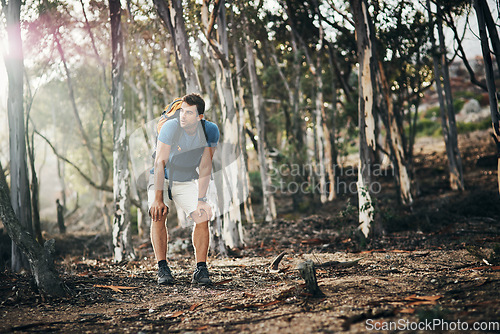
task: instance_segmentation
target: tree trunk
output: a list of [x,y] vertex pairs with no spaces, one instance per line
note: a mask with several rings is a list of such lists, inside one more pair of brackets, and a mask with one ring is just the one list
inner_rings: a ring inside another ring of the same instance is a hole
[[380,103],[387,112],[386,129],[387,127],[387,135],[391,154],[391,158],[395,174],[396,183],[398,187],[398,191],[402,205],[410,206],[413,204],[413,200],[411,190],[411,180],[408,171],[404,144],[399,125],[394,110],[394,106],[389,87],[382,64],[382,62],[379,62],[378,71],[378,82],[380,86],[380,94],[381,96]]
[[[160,17],[171,34],[176,54],[176,60],[182,80],[186,89],[186,93],[197,93],[201,92],[201,88],[199,80],[190,52],[190,45],[186,31],[183,15],[182,0],[173,0],[168,2],[163,0],[153,0]],[[168,3],[170,3],[170,9]]]
[[222,132],[224,136],[221,155],[222,159],[222,167],[226,176],[224,177],[225,183],[224,188],[224,203],[223,238],[227,246],[231,248],[235,247],[239,247],[243,245],[243,228],[241,222],[241,215],[239,206],[242,202],[240,191],[242,188],[242,180],[239,174],[244,164],[241,153],[239,139],[239,127],[238,116],[235,103],[231,70],[227,58],[229,54],[226,18],[224,1],[221,1],[217,15],[217,37],[220,50],[216,50],[211,42],[215,57],[219,57],[218,62],[219,66],[215,66],[216,74],[216,81],[221,107],[223,124],[223,128]]
[[[498,32],[498,28],[492,17],[490,9],[486,0],[480,0],[476,6],[476,1],[474,1],[475,8],[479,6],[482,8],[483,12],[484,21],[488,30],[490,39],[495,56],[496,63],[499,71],[500,71],[500,40]],[[498,5],[498,0],[497,3]],[[490,58],[491,60],[491,55]]]
[[[10,152],[10,178],[11,182],[10,195],[12,207],[18,220],[24,229],[29,233],[33,233],[32,225],[31,206],[28,172],[26,157],[26,145],[23,100],[24,85],[23,78],[24,69],[22,44],[20,24],[20,15],[21,1],[17,0],[10,0],[5,8],[3,8],[6,18],[8,37],[8,54],[5,55],[5,62],[9,83],[7,107],[8,111]],[[13,241],[12,246],[12,270],[17,273],[23,268],[28,269],[29,265],[18,246]]]
[[[316,74],[315,76],[317,89],[316,102],[316,126],[320,126],[323,128],[317,133],[322,133],[321,137],[318,134],[318,147],[321,145],[319,160],[321,165],[320,170],[323,175],[321,181],[327,183],[323,186],[321,186],[321,199],[322,203],[333,200],[336,194],[335,191],[335,179],[334,166],[332,162],[332,143],[330,135],[331,131],[328,127],[328,120],[324,104],[323,81],[322,73],[321,56],[322,52],[324,49],[324,32],[321,20],[320,18],[319,26],[319,42],[316,63]],[[314,2],[316,14],[321,18],[319,7],[316,0]]]
[[[440,107],[441,115],[441,120],[443,135],[446,147],[450,172],[450,187],[455,190],[464,189],[463,184],[462,166],[458,147],[456,127],[451,94],[451,89],[449,83],[449,75],[447,70],[446,51],[444,43],[444,39],[440,17],[438,12],[438,31],[440,38],[440,48],[441,58],[436,54],[433,55],[433,61],[436,85]],[[427,4],[429,19],[431,27],[430,32],[431,45],[435,47],[436,43],[434,35],[434,24],[432,11],[430,7],[430,0],[427,0]],[[443,82],[441,79],[443,76]]]
[[261,89],[259,85],[252,45],[249,39],[249,35],[248,27],[245,22],[246,37],[245,42],[246,57],[251,88],[253,108],[256,122],[256,127],[258,139],[258,157],[260,169],[260,173],[263,195],[263,205],[265,221],[269,222],[276,218],[276,210],[274,196],[270,191],[271,181],[268,170],[268,166],[267,162],[268,158],[265,136],[266,136],[265,125],[265,116],[263,106],[263,98]]
[[[288,18],[287,22],[290,28],[290,43],[292,48],[293,60],[292,71],[290,85],[285,89],[289,92],[289,102],[291,110],[291,137],[289,134],[289,144],[294,150],[294,156],[292,156],[292,163],[298,166],[305,164],[307,155],[307,134],[306,127],[300,113],[300,105],[302,93],[301,88],[302,72],[301,74],[302,64],[302,55],[298,47],[297,32],[295,25],[292,19],[293,13],[285,0],[283,3],[284,9],[287,13]],[[293,182],[301,184],[307,180],[308,175],[293,175]],[[296,208],[302,200],[301,194],[297,191],[292,198]],[[280,75],[283,73],[276,62]]]
[[[323,81],[321,75],[321,68],[320,55],[318,55],[316,67],[313,67],[313,64],[310,64],[315,79],[316,87],[315,107],[314,112],[315,119],[316,151],[317,162],[316,164],[317,168],[316,172],[319,171],[320,199],[321,203],[325,203],[327,200],[326,177],[325,168],[326,167],[324,141],[325,143],[325,135],[323,124],[322,111],[324,110],[323,91]],[[322,48],[322,36],[320,36],[320,51]],[[321,28],[319,32],[323,32]]]
[[56,202],[57,222],[60,234],[65,234],[66,231],[64,219],[64,208],[60,203],[59,199],[57,199]]
[[31,199],[32,207],[33,229],[35,238],[37,242],[43,245],[43,239],[42,235],[40,218],[39,201],[39,184],[35,167],[34,137],[32,135],[31,145],[29,144],[29,140],[27,137],[28,146],[28,155],[30,163],[31,175]]
[[[481,47],[485,66],[486,78],[486,82],[488,90],[491,118],[492,116],[492,123],[497,146],[497,157],[500,156],[500,151],[498,143],[500,139],[499,119],[500,117],[498,110],[498,102],[496,92],[496,85],[495,83],[493,66],[489,48],[488,37],[486,32],[485,11],[484,6],[486,1],[478,0],[474,0],[474,7],[476,12],[481,42]],[[498,187],[500,193],[500,159],[498,159]],[[500,56],[500,54],[496,54],[497,60]],[[490,35],[491,37],[491,30]]]
[[[41,293],[52,296],[63,296],[66,294],[62,284],[53,265],[53,260],[50,253],[53,248],[53,242],[47,242],[44,247],[37,243],[30,233],[20,222],[17,218],[10,201],[9,194],[9,189],[5,179],[3,168],[0,163],[0,219],[3,223],[10,237],[15,243],[24,253],[28,258],[31,271],[37,286]],[[9,7],[12,3],[12,2],[9,3]]]
[[127,258],[135,259],[135,253],[131,243],[130,216],[130,199],[129,194],[130,184],[130,175],[128,163],[128,148],[126,118],[123,99],[123,76],[124,58],[123,49],[124,45],[123,40],[121,20],[121,5],[120,0],[109,0],[110,13],[112,54],[112,99],[113,121],[113,185],[114,207],[113,235],[114,255],[114,261],[119,262]]
[[374,208],[370,193],[371,181],[370,168],[372,164],[372,153],[375,149],[375,121],[373,112],[374,104],[375,68],[376,64],[373,63],[374,55],[369,22],[366,21],[370,19],[366,0],[350,0],[351,8],[355,21],[356,36],[358,53],[359,71],[359,103],[358,107],[359,113],[359,148],[358,183],[357,181],[360,230],[367,238],[371,230],[374,217]]
[[[235,59],[236,73],[236,81],[238,93],[239,129],[239,134],[240,148],[243,155],[243,159],[245,163],[245,173],[243,176],[245,180],[242,181],[244,193],[250,193],[250,181],[248,169],[248,156],[246,148],[245,123],[245,109],[244,88],[241,81],[243,73],[243,68],[239,48],[237,43],[233,43],[233,51]],[[251,196],[246,196],[244,203],[244,210],[247,221],[253,223],[255,222],[254,214],[252,205]],[[235,26],[233,11],[231,11],[231,25]]]
[[452,190],[464,190],[463,170],[460,152],[458,146],[458,139],[453,102],[449,71],[449,66],[446,54],[447,53],[442,23],[442,12],[438,4],[437,23],[439,38],[440,52],[443,77],[443,84],[445,95],[448,125],[450,150],[452,158],[450,162],[450,182]]

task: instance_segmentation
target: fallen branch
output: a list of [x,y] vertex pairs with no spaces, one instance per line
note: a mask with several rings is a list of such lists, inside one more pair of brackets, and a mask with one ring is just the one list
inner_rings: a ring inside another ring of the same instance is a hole
[[328,261],[323,263],[317,264],[314,265],[317,267],[322,268],[331,267],[342,268],[346,268],[354,266],[358,264],[360,260],[364,259],[364,257],[363,257],[355,260],[343,262],[337,261]]
[[285,252],[283,252],[277,256],[273,261],[270,266],[270,269],[273,271],[278,271],[279,267],[279,264],[283,258],[287,253]]

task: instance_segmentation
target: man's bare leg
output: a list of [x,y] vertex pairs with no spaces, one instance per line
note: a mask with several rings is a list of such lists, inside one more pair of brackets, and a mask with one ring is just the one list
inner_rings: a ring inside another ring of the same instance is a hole
[[168,238],[168,231],[166,225],[166,216],[163,216],[160,221],[152,221],[151,230],[150,234],[156,260],[158,262],[162,260],[166,260],[166,257],[168,248],[167,244]]
[[166,225],[166,215],[158,221],[153,221],[151,227],[151,240],[153,247],[155,255],[156,260],[158,263],[158,284],[171,284],[175,281],[168,266],[166,262],[168,246],[168,231]]
[[197,263],[202,262],[206,262],[207,258],[208,251],[209,245],[209,234],[208,221],[195,224],[192,236],[193,245],[195,250],[195,258]]
[[197,268],[193,276],[192,283],[196,283],[205,285],[212,284],[212,281],[210,280],[206,264],[209,246],[209,239],[210,239],[208,223],[208,215],[204,212],[200,217],[193,213],[191,216],[195,222],[195,225],[193,230],[192,239],[195,252],[195,257],[197,265]]

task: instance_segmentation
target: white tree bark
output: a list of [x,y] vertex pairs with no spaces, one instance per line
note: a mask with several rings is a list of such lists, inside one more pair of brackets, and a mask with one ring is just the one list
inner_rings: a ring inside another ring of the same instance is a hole
[[359,227],[363,234],[368,237],[371,230],[374,216],[374,208],[370,193],[371,181],[370,169],[372,160],[371,154],[375,148],[375,121],[373,113],[374,101],[374,65],[371,60],[374,58],[373,51],[373,47],[371,42],[369,24],[370,19],[368,10],[366,0],[350,0],[351,6],[355,20],[359,68],[359,138],[360,136],[359,151],[358,179],[357,186],[358,190],[359,220]]
[[[17,0],[10,0],[7,6],[3,8],[6,17],[9,46],[8,52],[5,56],[5,62],[9,84],[7,105],[9,125],[10,173],[11,184],[10,191],[10,198],[13,209],[18,220],[26,231],[33,233],[31,210],[31,205],[26,153],[26,147],[24,113],[23,101],[24,83],[23,79],[24,67],[22,42],[20,24],[20,15],[21,1]],[[12,271],[17,272],[23,268],[28,269],[28,263],[21,251],[13,241],[12,246]]]
[[260,169],[260,176],[262,185],[263,197],[263,206],[265,214],[265,221],[271,221],[277,217],[274,195],[270,192],[271,179],[269,174],[267,161],[268,159],[268,153],[265,138],[265,122],[263,110],[263,99],[262,92],[259,85],[258,78],[255,65],[255,61],[253,51],[253,47],[251,43],[249,34],[247,28],[247,34],[245,42],[246,57],[251,87],[252,97],[252,101],[256,124],[258,147],[258,157]]
[[[243,68],[239,48],[237,43],[233,43],[233,51],[235,59],[236,71],[237,74],[236,81],[238,93],[238,105],[240,148],[243,155],[245,166],[245,172],[243,176],[245,178],[242,182],[243,188],[243,193],[250,193],[250,181],[248,169],[248,157],[246,148],[245,123],[246,119],[245,114],[245,105],[246,107],[244,96],[245,91],[242,84]],[[244,210],[247,221],[254,224],[255,220],[251,198],[251,196],[248,196],[244,201]],[[231,11],[231,22],[233,26],[235,25],[233,11]]]
[[124,68],[123,39],[121,21],[121,7],[120,0],[109,0],[110,9],[111,29],[112,57],[112,99],[113,121],[113,181],[114,211],[113,231],[114,261],[119,262],[127,258],[135,258],[135,253],[131,243],[130,214],[130,199],[129,195],[130,183],[130,173],[128,163],[129,156],[127,134],[127,128],[123,98],[123,72]]
[[[321,18],[317,1],[314,1],[315,6],[315,10],[319,18],[319,42],[317,46],[317,54],[315,74],[317,90],[316,101],[316,107],[315,111],[317,132],[318,136],[317,141],[320,165],[320,171],[322,175],[320,180],[321,194],[321,202],[332,201],[335,197],[335,178],[334,167],[332,161],[332,149],[330,133],[327,122],[327,117],[324,102],[323,83],[321,57],[320,55],[324,49],[324,31],[322,25]],[[327,194],[327,185],[328,187],[328,197]]]
[[387,121],[389,144],[393,162],[393,167],[397,174],[395,176],[397,184],[399,188],[399,193],[402,204],[409,206],[413,204],[413,200],[411,190],[411,182],[408,171],[405,151],[403,145],[403,139],[400,132],[396,117],[394,113],[394,108],[387,81],[383,67],[381,62],[379,62],[378,70],[377,74],[378,74],[382,104],[387,110]]
[[225,182],[223,187],[225,208],[232,208],[224,213],[223,226],[223,238],[229,248],[242,246],[244,242],[242,238],[243,232],[243,228],[241,222],[241,214],[239,206],[242,202],[240,195],[239,189],[242,189],[242,180],[239,174],[244,165],[243,158],[240,152],[238,115],[235,102],[232,78],[231,69],[227,60],[229,54],[227,30],[224,1],[221,1],[217,15],[217,39],[221,49],[213,52],[215,57],[219,57],[217,60],[219,66],[215,66],[216,74],[216,84],[221,105],[223,125],[223,144],[221,148],[222,166],[227,174],[224,178]]
[[190,54],[190,46],[185,26],[183,14],[182,0],[172,0],[168,2],[163,0],[154,0],[154,3],[162,20],[167,27],[172,36],[176,55],[176,60],[179,71],[187,93],[201,93],[201,87],[196,69]]

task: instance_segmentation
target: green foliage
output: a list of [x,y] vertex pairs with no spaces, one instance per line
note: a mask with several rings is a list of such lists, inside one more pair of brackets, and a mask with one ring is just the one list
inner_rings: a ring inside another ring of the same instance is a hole
[[455,114],[458,114],[462,109],[465,104],[466,101],[463,99],[459,99],[455,98],[453,102],[453,105]]
[[482,95],[474,92],[472,91],[457,91],[459,92],[454,92],[453,95],[455,99],[463,99],[467,100],[470,99],[474,99],[478,101],[480,101],[482,97]]
[[425,118],[423,119],[418,121],[417,124],[417,136],[424,136],[437,137],[441,135],[442,131],[440,123],[436,121],[433,121]]
[[440,108],[439,106],[435,106],[435,107],[428,108],[422,115],[423,118],[429,120],[434,119],[434,120],[440,117]]
[[254,172],[249,172],[250,184],[252,190],[253,188],[253,190],[250,195],[251,195],[252,203],[262,203],[262,185],[260,171],[252,171]]
[[340,217],[344,217],[343,218],[352,216],[357,214],[358,212],[357,207],[351,204],[350,199],[348,199],[346,204],[346,208],[339,213]]
[[491,120],[489,119],[484,119],[483,121],[471,123],[457,122],[457,132],[460,134],[472,132],[478,130],[486,130],[490,128],[491,126]]

